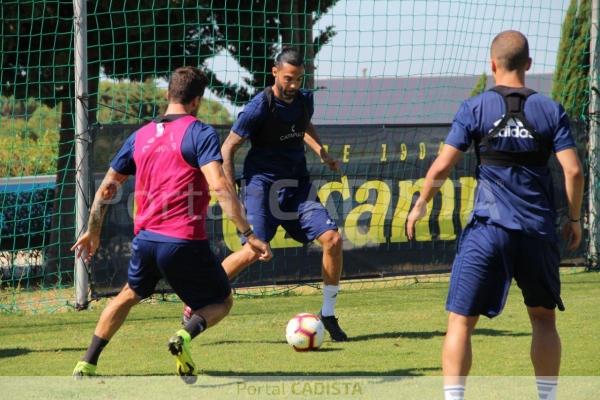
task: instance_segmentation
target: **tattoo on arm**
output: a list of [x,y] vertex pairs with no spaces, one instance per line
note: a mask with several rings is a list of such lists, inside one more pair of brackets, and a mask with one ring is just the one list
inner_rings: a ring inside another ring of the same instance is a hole
[[108,205],[102,201],[94,201],[90,213],[88,223],[88,229],[91,233],[98,234],[100,233],[102,226],[104,217],[107,211]]
[[119,182],[113,180],[108,177],[105,177],[96,194],[92,205],[90,211],[88,222],[88,232],[95,234],[99,234],[102,228],[104,218],[110,204],[116,193],[119,186]]

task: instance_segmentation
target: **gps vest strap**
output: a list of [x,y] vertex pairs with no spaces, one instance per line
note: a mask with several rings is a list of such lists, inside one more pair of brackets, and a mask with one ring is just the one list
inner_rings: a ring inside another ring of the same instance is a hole
[[[524,106],[527,98],[537,92],[527,88],[510,88],[502,86],[497,86],[490,89],[502,96],[505,103],[505,114],[497,126],[475,143],[475,149],[478,165],[509,166],[546,166],[551,153],[551,141],[539,134],[527,119],[524,113]],[[494,142],[499,139],[502,132],[515,137],[515,140],[519,140],[519,135],[524,134],[529,135],[535,143],[536,149],[531,151],[504,151],[494,149]],[[516,122],[520,126],[515,126],[506,130],[510,121]]]

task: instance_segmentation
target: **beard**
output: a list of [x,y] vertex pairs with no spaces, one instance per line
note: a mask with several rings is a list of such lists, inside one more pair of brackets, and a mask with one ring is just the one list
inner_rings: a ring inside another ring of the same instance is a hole
[[297,89],[295,90],[285,90],[283,86],[278,84],[277,83],[277,87],[279,92],[281,96],[284,100],[290,100],[294,99],[298,91]]

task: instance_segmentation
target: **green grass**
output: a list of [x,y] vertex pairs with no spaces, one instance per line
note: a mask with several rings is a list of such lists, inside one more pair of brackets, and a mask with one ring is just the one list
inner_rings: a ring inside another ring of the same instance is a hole
[[[337,308],[341,323],[353,340],[346,343],[331,342],[327,337],[320,352],[296,353],[285,343],[284,330],[288,319],[298,312],[318,312],[321,301],[320,295],[287,296],[237,299],[231,314],[220,324],[204,333],[193,342],[192,351],[197,363],[206,375],[224,377],[240,375],[253,376],[309,375],[314,376],[367,376],[380,375],[403,376],[440,375],[440,353],[446,325],[445,299],[448,283],[417,283],[405,287],[342,291]],[[68,376],[88,345],[103,304],[94,303],[90,311],[34,315],[0,315],[0,376]],[[166,350],[167,339],[179,328],[181,304],[160,302],[154,304],[144,303],[134,308],[128,319],[101,356],[98,371],[104,375],[173,375],[175,362]],[[559,314],[558,323],[563,343],[562,375],[600,376],[600,273],[578,273],[563,275],[563,298],[568,311]],[[518,288],[513,286],[504,314],[493,320],[481,319],[473,339],[474,358],[472,375],[489,376],[532,375],[529,357],[530,327]]]

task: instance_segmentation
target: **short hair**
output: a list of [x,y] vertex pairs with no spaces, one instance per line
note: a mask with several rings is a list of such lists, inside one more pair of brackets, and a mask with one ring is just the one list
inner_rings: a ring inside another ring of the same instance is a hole
[[520,32],[513,30],[509,30],[499,33],[492,42],[490,50],[491,58],[495,60],[498,66],[506,70],[511,71],[517,70],[525,68],[529,60],[529,47],[527,38]]
[[286,47],[276,56],[275,61],[275,66],[279,67],[280,66],[285,63],[292,65],[297,67],[304,66],[304,61],[303,57],[297,49],[290,47]]
[[168,97],[170,102],[184,104],[189,104],[197,97],[202,97],[203,94],[208,82],[206,75],[196,67],[188,66],[184,66],[176,69],[172,74],[169,81],[168,90]]

